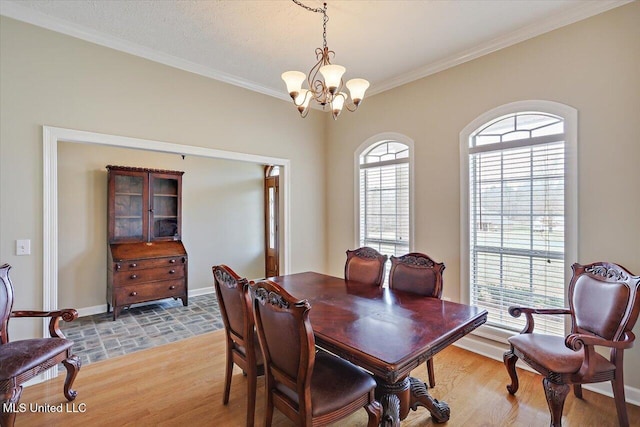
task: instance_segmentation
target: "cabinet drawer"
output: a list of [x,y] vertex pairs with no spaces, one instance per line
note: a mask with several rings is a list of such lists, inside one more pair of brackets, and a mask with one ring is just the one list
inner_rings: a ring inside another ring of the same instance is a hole
[[179,265],[132,271],[121,271],[114,274],[114,286],[133,285],[139,283],[162,280],[172,280],[184,278],[184,265],[180,264]]
[[171,280],[128,286],[123,286],[116,289],[115,292],[116,305],[120,306],[164,298],[183,296],[186,292],[186,286],[183,280]]
[[118,262],[114,262],[113,270],[117,272],[122,271],[132,271],[155,268],[158,267],[175,267],[184,265],[183,258],[187,259],[182,256],[175,256],[175,257],[135,260],[129,260]]

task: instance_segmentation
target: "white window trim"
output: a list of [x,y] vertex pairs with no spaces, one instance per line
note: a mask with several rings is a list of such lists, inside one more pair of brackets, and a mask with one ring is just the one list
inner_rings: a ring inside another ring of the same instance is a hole
[[414,251],[414,175],[414,141],[405,135],[394,132],[384,132],[375,135],[364,141],[356,150],[354,154],[354,248],[359,247],[360,237],[360,156],[373,145],[387,141],[397,141],[408,146],[409,152],[409,249],[410,253]]
[[[481,126],[490,121],[509,114],[526,111],[550,113],[564,118],[565,132],[565,258],[564,265],[566,290],[571,277],[571,265],[578,260],[578,195],[577,162],[578,148],[577,144],[578,112],[575,108],[557,102],[542,100],[527,100],[514,102],[497,107],[482,114],[468,124],[459,134],[460,152],[460,207],[460,240],[461,256],[460,273],[460,288],[461,302],[468,304],[470,300],[469,279],[469,142],[470,135]],[[481,337],[504,343],[515,333],[495,327],[484,325],[471,333]],[[567,295],[565,291],[565,307],[568,307]],[[570,319],[566,319],[565,331],[568,327]]]

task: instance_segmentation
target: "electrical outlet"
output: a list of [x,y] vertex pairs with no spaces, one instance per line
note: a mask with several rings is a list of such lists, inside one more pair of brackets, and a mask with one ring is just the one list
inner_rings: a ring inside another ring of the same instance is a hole
[[21,240],[16,240],[16,255],[30,255],[30,240],[28,239],[19,239]]

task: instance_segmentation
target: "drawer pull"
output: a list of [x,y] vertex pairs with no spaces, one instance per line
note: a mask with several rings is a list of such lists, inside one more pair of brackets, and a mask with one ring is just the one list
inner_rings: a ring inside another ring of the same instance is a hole
[[134,291],[130,293],[130,296],[136,296],[139,294],[135,291]]
[[169,271],[169,274],[175,274],[176,271],[172,269],[172,270]]
[[175,285],[171,285],[169,288],[171,290],[173,290],[177,287]]
[[133,268],[137,267],[137,264],[136,263],[132,263],[131,262],[130,267]]
[[175,259],[171,259],[169,262],[173,264],[177,262],[176,261]]
[[135,274],[133,274],[129,277],[132,279],[136,279],[139,277]]

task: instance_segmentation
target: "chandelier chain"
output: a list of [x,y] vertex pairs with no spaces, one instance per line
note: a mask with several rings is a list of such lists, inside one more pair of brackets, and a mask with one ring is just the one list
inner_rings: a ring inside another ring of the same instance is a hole
[[326,14],[327,9],[327,5],[326,1],[323,5],[323,8],[312,8],[303,4],[303,3],[298,0],[291,0],[296,4],[301,7],[309,11],[316,13],[323,13],[323,48],[327,47],[326,33],[326,29],[327,23],[329,19],[327,13]]

